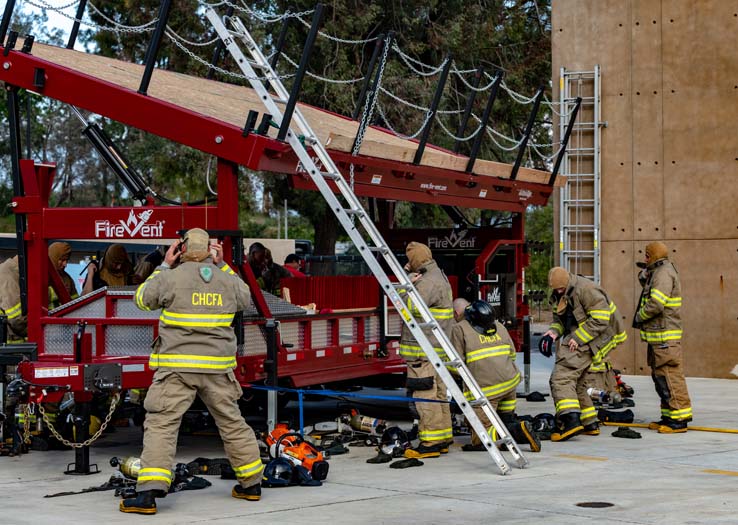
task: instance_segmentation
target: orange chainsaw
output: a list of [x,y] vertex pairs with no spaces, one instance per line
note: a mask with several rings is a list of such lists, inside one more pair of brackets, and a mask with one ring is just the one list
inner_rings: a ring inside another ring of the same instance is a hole
[[269,448],[270,458],[274,458],[281,457],[286,459],[295,466],[302,466],[308,471],[314,480],[322,481],[327,477],[329,466],[328,462],[324,458],[323,453],[319,451],[299,434],[289,429],[287,424],[280,423],[267,435],[266,442]]

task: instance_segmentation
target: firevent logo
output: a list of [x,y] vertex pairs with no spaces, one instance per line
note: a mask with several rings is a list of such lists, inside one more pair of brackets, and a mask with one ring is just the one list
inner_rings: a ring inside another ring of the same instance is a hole
[[95,238],[122,238],[139,236],[145,238],[157,238],[162,237],[164,221],[149,222],[154,210],[145,210],[138,214],[131,208],[127,221],[119,220],[118,223],[112,223],[108,220],[99,220],[95,221]]
[[463,230],[458,233],[453,230],[450,234],[443,237],[438,237],[434,236],[428,238],[428,246],[432,249],[456,249],[475,248],[476,237],[466,238],[469,230]]

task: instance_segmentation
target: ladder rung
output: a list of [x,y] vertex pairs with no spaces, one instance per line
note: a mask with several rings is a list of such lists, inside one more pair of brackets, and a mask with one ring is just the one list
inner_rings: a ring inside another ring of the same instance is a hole
[[417,326],[421,328],[432,328],[436,326],[436,323],[434,322],[420,322],[416,324],[418,325]]
[[461,366],[462,362],[461,360],[450,360],[452,361],[444,362],[445,366],[450,367],[457,368]]
[[389,253],[391,251],[385,246],[372,246],[368,248],[371,251],[380,253],[384,255]]
[[326,179],[333,180],[337,180],[341,177],[340,173],[328,172],[320,172],[321,175]]
[[360,216],[364,214],[366,212],[362,209],[348,208],[344,208],[343,210],[346,214],[351,215]]
[[487,403],[487,399],[485,398],[480,398],[473,400],[469,401],[469,405],[473,407],[477,407],[485,405]]

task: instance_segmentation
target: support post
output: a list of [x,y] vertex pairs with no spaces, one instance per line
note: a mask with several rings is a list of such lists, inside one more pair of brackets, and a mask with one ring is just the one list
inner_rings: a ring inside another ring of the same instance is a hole
[[[222,53],[225,48],[225,45],[222,39],[218,39],[216,46],[211,59],[211,65],[217,65],[220,60]],[[226,19],[232,17],[234,13],[234,5],[229,5],[225,15]],[[212,80],[215,74],[215,69],[211,66],[208,70],[206,77],[207,79]]]
[[2,18],[0,22],[0,45],[4,45],[5,39],[10,23],[15,6],[16,0],[6,0],[6,3]]
[[276,72],[276,68],[284,46],[289,25],[291,17],[286,17],[283,21],[278,38],[277,44],[275,48],[275,52],[271,59],[270,64],[271,68]]
[[166,28],[171,5],[171,0],[162,0],[160,7],[157,23],[146,53],[145,60],[145,68],[138,92],[139,94],[146,95],[149,85],[164,33]]
[[84,14],[86,6],[87,0],[80,0],[76,13],[75,19],[66,47],[68,49],[73,49],[79,32],[80,22]]
[[[15,197],[24,197],[23,183],[20,171],[21,147],[21,139],[20,120],[18,100],[18,87],[6,85],[8,119],[9,127],[9,145],[11,160],[11,171],[13,186],[13,193]],[[16,227],[16,240],[18,257],[20,298],[22,315],[28,315],[28,289],[25,236],[26,228],[25,215],[16,213],[15,217]]]
[[482,128],[475,138],[471,150],[465,171],[468,173],[472,173],[481,145],[496,97],[498,92],[499,86],[504,75],[503,71],[497,71],[491,90],[490,96],[485,107],[481,120],[480,125]]
[[362,86],[352,117],[353,121],[357,119],[364,105],[364,103],[379,54],[382,49],[384,40],[384,35],[380,34],[377,38],[373,52],[369,62],[368,68],[363,81]]
[[[67,469],[64,473],[68,475],[85,475],[96,474],[100,472],[97,464],[90,464],[90,453],[89,446],[75,448],[75,462],[68,464]],[[75,404],[75,412],[73,422],[75,430],[75,438],[77,442],[82,442],[90,438],[89,432],[90,416],[91,411],[90,406],[90,402],[87,398],[86,400]],[[91,467],[95,467],[93,471]]]
[[429,111],[429,115],[426,116],[427,119],[425,123],[419,139],[419,143],[414,157],[413,164],[418,165],[420,164],[432,127],[448,76],[452,62],[452,58],[450,54],[446,56],[446,62],[441,74]]
[[530,316],[527,315],[523,317],[523,340],[522,345],[524,369],[524,392],[527,396],[530,392],[531,354]]
[[[382,67],[378,67],[373,80],[371,90],[364,96],[368,98],[362,107],[371,107],[374,103],[374,101],[378,95],[379,87],[381,81]],[[355,138],[351,150],[353,155],[358,155],[357,144],[359,139],[364,133],[366,129],[370,124],[369,119],[362,119],[359,124]],[[394,33],[390,31],[386,36],[383,43],[380,47],[386,49],[390,49],[394,37]],[[356,110],[361,111],[360,106],[357,104]],[[358,113],[355,112],[357,116],[353,118],[358,118]]]
[[[277,323],[274,319],[270,318],[266,320],[264,328],[266,342],[267,356],[263,363],[264,369],[267,375],[266,385],[275,388],[278,386],[278,357],[277,334]],[[277,401],[278,392],[273,389],[267,390],[267,419],[268,431],[272,431],[276,424],[278,416],[278,410]]]
[[535,98],[532,110],[528,120],[522,141],[518,150],[517,156],[510,175],[510,180],[515,180],[522,162],[525,152],[540,105],[544,92],[544,87],[541,86]]
[[[465,110],[457,132],[457,137],[462,137],[466,129],[474,104],[477,92],[476,90],[479,85],[484,72],[484,68],[480,66],[475,73],[474,77],[472,80],[472,85],[474,89],[470,89],[470,92],[466,102]],[[456,140],[453,149],[455,153],[459,152],[462,144],[462,140]],[[480,133],[484,131],[481,129]]]
[[[582,99],[581,97],[577,97],[575,106],[573,110],[565,132],[565,134],[561,142],[561,146],[559,151],[550,177],[548,182],[549,186],[553,186],[557,177],[563,158],[565,154],[576,119],[581,105]],[[599,126],[599,123],[595,122],[595,126]]]
[[302,82],[306,73],[308,65],[322,18],[324,8],[323,4],[316,4],[311,26],[298,67],[297,73],[294,78],[289,98],[286,105],[277,137],[277,140],[284,142],[288,133],[293,114],[298,100]]

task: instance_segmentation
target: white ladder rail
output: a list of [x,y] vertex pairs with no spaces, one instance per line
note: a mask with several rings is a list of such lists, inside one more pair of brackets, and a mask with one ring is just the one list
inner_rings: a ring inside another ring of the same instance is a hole
[[[445,333],[434,317],[367,213],[300,111],[297,106],[292,117],[302,135],[312,143],[313,154],[321,161],[323,171],[317,166],[298,136],[291,128],[285,137],[306,171],[352,240],[380,285],[421,347],[502,473],[506,474],[512,470],[497,448],[496,444],[505,444],[520,468],[526,467],[528,462],[480,388],[453,347]],[[242,41],[253,57],[255,65],[265,73],[264,77],[279,98],[286,101],[289,95],[253,39],[238,18],[231,18],[237,33],[229,31],[215,11],[209,7],[206,15],[276,123],[281,125],[283,113],[262,82],[251,62],[242,53],[236,42],[236,36]],[[480,406],[501,438],[496,443],[490,438],[485,427],[473,411],[476,405]],[[466,387],[472,395],[474,401],[468,402],[446,367],[449,362],[453,363]],[[416,321],[398,292],[403,289],[420,313],[422,322]],[[422,328],[429,328],[443,350],[445,362],[436,352]],[[378,252],[399,282],[392,282],[378,260],[373,256]],[[375,245],[370,247],[351,219],[356,218]],[[327,181],[332,181],[348,205],[344,207]]]

